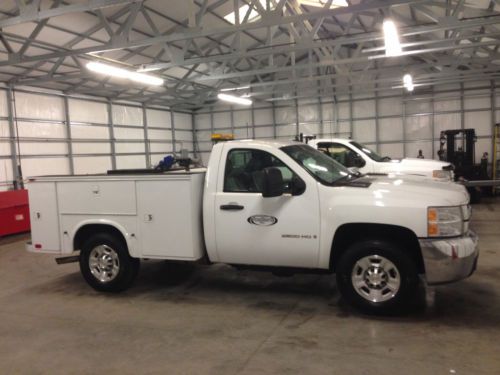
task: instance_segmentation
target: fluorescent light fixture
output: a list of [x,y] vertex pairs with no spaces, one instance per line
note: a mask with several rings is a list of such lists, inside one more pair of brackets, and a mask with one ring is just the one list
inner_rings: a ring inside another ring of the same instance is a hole
[[219,99],[225,101],[237,104],[246,105],[251,105],[253,100],[245,98],[231,95],[220,93],[219,92],[218,97]]
[[164,81],[163,79],[150,75],[127,70],[110,65],[97,62],[90,62],[85,66],[90,70],[97,73],[114,77],[119,78],[128,79],[132,81],[148,85],[159,86],[163,85]]
[[[255,6],[250,10],[250,13],[248,17],[247,22],[252,22],[257,20],[261,17]],[[240,24],[243,21],[249,9],[249,5],[242,5],[238,10]],[[224,16],[225,20],[233,24],[237,23],[236,22],[236,15],[234,11]],[[267,0],[259,0],[261,6],[265,9],[267,9]],[[274,10],[276,7],[275,1],[271,1],[270,6],[270,10]]]
[[[328,0],[298,0],[298,2],[302,5],[317,7],[324,7]],[[330,10],[338,7],[347,7],[348,5],[347,1],[345,0],[333,0],[330,6]]]
[[242,86],[240,87],[226,88],[219,90],[222,92],[234,91],[239,90],[243,90],[248,89],[251,87],[249,86]]
[[413,92],[414,87],[412,79],[412,76],[409,74],[405,74],[403,77],[403,84],[406,89],[411,92],[412,90]]
[[399,38],[398,32],[395,24],[393,21],[388,19],[389,20],[384,20],[383,24],[383,28],[385,44],[385,51],[386,56],[399,56],[402,51],[400,43]]

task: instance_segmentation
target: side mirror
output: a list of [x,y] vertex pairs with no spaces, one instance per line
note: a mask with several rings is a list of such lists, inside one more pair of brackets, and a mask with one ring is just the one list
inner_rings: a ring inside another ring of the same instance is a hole
[[262,197],[276,197],[281,196],[284,192],[284,184],[282,174],[278,168],[274,167],[268,167],[263,170],[263,176]]
[[364,160],[360,155],[356,155],[354,158],[353,163],[355,168],[359,168],[363,167],[366,164]]
[[306,186],[305,182],[301,179],[297,177],[293,177],[290,184],[292,197],[293,196],[297,196],[300,195],[306,190]]

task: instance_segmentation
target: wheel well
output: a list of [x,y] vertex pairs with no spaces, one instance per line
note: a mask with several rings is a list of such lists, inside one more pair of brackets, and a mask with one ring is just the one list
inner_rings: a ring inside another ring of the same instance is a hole
[[78,230],[74,237],[73,244],[73,250],[80,250],[85,241],[91,236],[98,233],[106,233],[111,235],[123,242],[126,247],[126,241],[122,233],[115,227],[111,225],[107,224],[87,224],[78,229]]
[[366,239],[378,239],[392,242],[396,242],[409,251],[416,264],[419,273],[424,273],[425,271],[423,260],[417,237],[414,232],[406,228],[394,225],[363,223],[358,223],[354,224],[345,224],[339,227],[335,233],[331,248],[330,265],[330,269],[335,271],[338,261],[349,246],[356,242]]

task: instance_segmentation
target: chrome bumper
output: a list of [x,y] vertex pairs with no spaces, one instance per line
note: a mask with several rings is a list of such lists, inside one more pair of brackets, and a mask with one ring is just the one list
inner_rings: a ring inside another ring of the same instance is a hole
[[447,239],[420,239],[419,241],[423,258],[427,283],[431,285],[451,282],[466,278],[472,274],[475,270],[479,253],[477,246],[477,237],[474,232],[470,231],[462,237]]

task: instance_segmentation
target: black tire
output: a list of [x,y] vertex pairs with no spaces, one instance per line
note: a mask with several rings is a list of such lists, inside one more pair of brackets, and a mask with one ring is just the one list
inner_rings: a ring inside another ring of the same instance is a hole
[[[411,301],[416,295],[418,283],[418,274],[415,262],[402,246],[390,242],[378,240],[364,240],[351,245],[340,258],[336,268],[337,285],[342,296],[355,306],[367,313],[374,314],[396,314],[405,311]],[[373,266],[384,259],[390,262],[384,262],[387,272],[380,268],[381,263],[374,267]],[[365,264],[372,265],[363,273]],[[358,287],[353,286],[357,279]],[[394,288],[399,282],[399,288]],[[373,301],[378,297],[380,301]],[[374,300],[369,300],[372,296]]]
[[[98,291],[109,292],[120,292],[130,287],[133,283],[138,273],[140,266],[140,259],[130,257],[126,244],[121,240],[110,234],[106,233],[97,233],[89,238],[84,244],[81,249],[79,262],[81,272],[84,278],[91,287]],[[105,257],[111,272],[105,273],[107,268],[96,266],[92,267],[91,262],[98,262]],[[98,251],[104,252],[103,256],[99,256]],[[99,272],[102,276],[102,281],[98,277]]]

